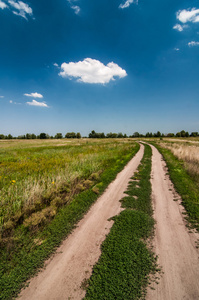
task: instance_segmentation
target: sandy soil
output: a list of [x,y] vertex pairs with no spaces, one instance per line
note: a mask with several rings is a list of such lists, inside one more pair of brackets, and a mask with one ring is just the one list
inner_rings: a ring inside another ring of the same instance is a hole
[[[183,210],[179,196],[175,192],[173,186],[166,173],[166,167],[161,155],[156,148],[152,147],[153,151],[152,166],[152,192],[154,207],[154,217],[157,223],[156,226],[154,242],[154,250],[159,257],[158,261],[162,268],[163,274],[160,279],[159,284],[153,284],[152,286],[156,290],[148,289],[147,300],[194,300],[199,299],[199,252],[196,248],[196,242],[199,238],[198,233],[190,233],[186,226],[183,216]],[[178,197],[178,201],[173,201],[177,199]]]
[[76,300],[84,298],[85,292],[81,287],[82,282],[90,277],[92,271],[92,267],[97,261],[100,255],[100,246],[108,233],[113,223],[112,221],[108,221],[109,218],[119,213],[121,209],[121,206],[119,200],[124,196],[124,192],[127,188],[129,180],[138,166],[143,155],[143,145],[136,155],[118,175],[115,181],[111,183],[105,192],[91,208],[87,215],[81,220],[77,227],[73,232],[62,244],[55,254],[46,264],[45,269],[30,281],[29,287],[22,291],[20,295],[20,299],[29,300],[33,300],[74,299]]

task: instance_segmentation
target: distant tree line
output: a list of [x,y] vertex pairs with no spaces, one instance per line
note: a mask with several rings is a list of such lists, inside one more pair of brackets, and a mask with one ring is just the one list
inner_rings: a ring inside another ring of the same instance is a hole
[[[191,132],[189,135],[189,132],[185,132],[183,129],[182,131],[175,133],[177,134],[171,133],[165,134],[158,131],[156,133],[148,132],[145,135],[138,132],[135,132],[131,135],[127,136],[127,135],[120,132],[121,133],[112,133],[112,132],[105,134],[104,132],[100,133],[98,133],[93,130],[89,133],[88,137],[91,138],[140,138],[144,137],[149,138],[160,137],[158,138],[165,137],[184,137],[182,138],[191,137],[198,137],[199,133],[197,132]],[[9,139],[7,140],[14,139],[60,139],[64,138],[69,139],[79,139],[83,137],[81,135],[78,131],[77,133],[73,132],[69,132],[64,135],[63,137],[62,133],[58,133],[54,136],[51,136],[46,133],[41,133],[38,135],[28,133],[24,135],[19,135],[18,137],[14,137],[10,134],[6,135],[2,134],[0,134],[0,140],[3,139]]]

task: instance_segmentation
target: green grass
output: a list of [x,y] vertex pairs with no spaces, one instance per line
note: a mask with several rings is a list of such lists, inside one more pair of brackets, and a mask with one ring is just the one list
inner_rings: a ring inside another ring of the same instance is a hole
[[149,282],[149,277],[150,273],[155,273],[157,270],[156,258],[146,245],[146,239],[150,237],[153,231],[154,221],[152,217],[150,176],[151,168],[151,157],[152,153],[150,148],[147,144],[145,147],[145,153],[138,171],[134,176],[130,182],[126,193],[129,194],[122,201],[122,206],[126,209],[120,213],[120,215],[113,218],[115,222],[108,236],[101,247],[102,253],[98,263],[94,266],[92,275],[89,281],[89,286],[85,298],[87,300],[122,299],[139,299],[144,297],[146,287]]
[[191,224],[194,227],[199,231],[199,188],[193,177],[189,175],[185,168],[185,166],[184,162],[179,160],[172,154],[170,150],[161,147],[157,144],[154,144],[163,156],[168,168],[170,178],[173,183],[176,190],[180,195],[182,199],[182,203],[186,210],[187,214],[187,219]]
[[[111,139],[103,142],[97,141],[82,142],[82,144],[59,147],[46,145],[35,149],[31,146],[24,149],[22,144],[18,145],[15,149],[12,147],[8,147],[9,153],[5,157],[4,164],[9,161],[8,157],[20,156],[22,160],[26,160],[27,156],[36,157],[40,156],[43,161],[48,160],[42,164],[47,165],[49,176],[53,176],[61,166],[66,166],[66,164],[62,164],[58,167],[55,165],[50,166],[51,158],[56,163],[55,157],[65,156],[67,162],[67,157],[71,154],[72,165],[70,168],[74,167],[74,172],[78,171],[82,176],[83,180],[89,179],[93,184],[85,189],[74,194],[66,204],[57,208],[56,213],[49,222],[40,224],[36,227],[28,227],[23,224],[17,226],[12,232],[11,236],[5,237],[1,246],[0,261],[0,299],[11,299],[16,296],[25,281],[41,267],[42,267],[44,262],[66,236],[71,232],[78,220],[80,220],[92,204],[104,190],[117,174],[135,154],[139,150],[139,145],[129,141],[113,142]],[[58,192],[61,198],[62,194],[68,193],[64,189],[60,190],[60,185],[57,185],[55,194],[53,188],[50,192],[50,201],[53,202],[53,198]],[[24,180],[23,174],[27,174],[23,169],[20,174],[21,178],[21,183],[23,186]],[[40,213],[47,208],[52,207],[51,203],[45,207]],[[35,173],[39,178],[44,175]],[[66,179],[63,174],[62,183]],[[74,156],[77,160],[73,165]],[[74,186],[80,182],[73,182]],[[30,174],[32,179],[35,175]],[[58,163],[64,158],[61,157]]]

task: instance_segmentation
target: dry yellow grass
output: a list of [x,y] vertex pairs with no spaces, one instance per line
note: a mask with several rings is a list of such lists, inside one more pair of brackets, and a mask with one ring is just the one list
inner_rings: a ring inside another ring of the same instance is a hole
[[191,176],[193,176],[197,181],[199,184],[199,145],[195,144],[176,142],[174,143],[163,142],[165,143],[160,143],[160,146],[168,149],[171,150],[171,151],[178,159],[183,161],[185,165],[185,167]]

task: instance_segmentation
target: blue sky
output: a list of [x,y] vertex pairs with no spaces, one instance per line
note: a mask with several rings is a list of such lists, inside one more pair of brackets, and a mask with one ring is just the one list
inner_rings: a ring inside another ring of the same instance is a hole
[[160,131],[164,133],[175,132],[185,130],[190,132],[199,130],[199,1],[162,0],[137,0],[54,0],[44,1],[30,0],[26,1],[0,0],[0,133],[6,134],[10,133],[15,136],[27,133],[36,133],[45,132],[51,135],[73,131],[86,135],[92,130],[99,132],[122,132],[129,135],[137,131],[141,133]]

